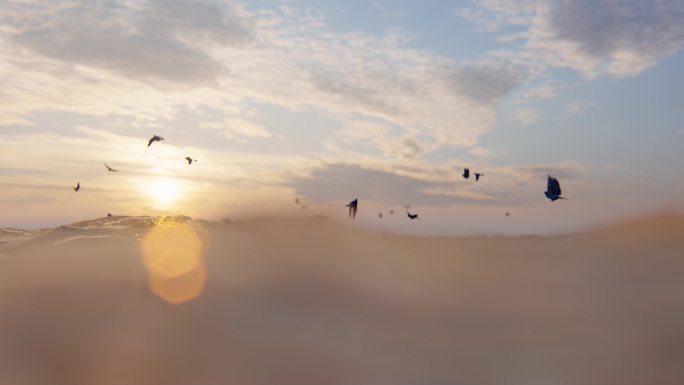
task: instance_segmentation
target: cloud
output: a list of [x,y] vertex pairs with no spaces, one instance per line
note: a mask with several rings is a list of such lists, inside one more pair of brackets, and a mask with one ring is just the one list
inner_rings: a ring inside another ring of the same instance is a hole
[[535,109],[526,108],[524,109],[519,109],[514,111],[514,119],[524,125],[527,125],[535,123],[539,120],[539,116]]
[[32,123],[28,120],[24,118],[15,115],[5,114],[0,114],[0,126],[19,125],[25,126],[27,125],[31,125]]
[[199,125],[202,128],[221,132],[226,139],[234,139],[241,142],[245,142],[250,139],[261,138],[270,138],[272,135],[265,129],[261,126],[250,121],[238,118],[229,118],[221,122],[204,122]]
[[493,156],[494,156],[494,152],[491,150],[486,148],[480,147],[473,147],[469,149],[470,153],[478,157],[485,158],[489,158]]
[[466,96],[475,102],[487,105],[495,104],[504,96],[512,91],[524,77],[523,73],[515,68],[491,65],[472,65],[457,69],[453,73],[449,78],[455,92]]
[[555,88],[548,84],[541,84],[529,88],[523,91],[519,98],[523,101],[527,101],[533,99],[547,99],[555,97],[556,93]]
[[176,0],[167,2],[145,2],[137,6],[122,2],[93,3],[73,2],[50,3],[39,6],[29,3],[14,3],[2,15],[2,21],[12,26],[8,37],[14,43],[39,55],[73,65],[82,65],[116,72],[125,76],[150,80],[154,79],[177,83],[209,82],[221,72],[221,66],[205,48],[207,42],[220,45],[241,43],[247,40],[249,33],[247,16],[239,12],[236,6],[221,2],[193,2]]
[[264,105],[272,105],[292,111],[315,111],[345,127],[358,118],[375,120],[393,129],[391,140],[370,140],[378,151],[403,157],[419,158],[444,145],[468,148],[474,146],[480,136],[489,130],[496,114],[496,104],[529,75],[525,68],[495,59],[464,62],[412,48],[406,38],[397,32],[375,35],[360,33],[338,33],[328,28],[323,17],[287,7],[252,12],[238,2],[223,1],[123,2],[61,2],[38,7],[26,2],[11,2],[0,10],[0,58],[0,74],[6,81],[0,99],[0,114],[27,117],[45,111],[68,111],[80,114],[132,118],[131,126],[159,128],[182,111],[194,114],[195,126],[216,126],[217,118],[203,116],[200,112],[207,109],[225,112],[225,116],[245,123],[227,133],[229,139],[266,137],[267,132],[243,122],[253,122],[254,110]]
[[491,30],[501,29],[506,26],[512,26],[523,30],[517,35],[524,40],[524,54],[529,60],[542,61],[546,66],[571,68],[590,76],[605,74],[617,76],[628,76],[637,74],[678,51],[684,43],[684,3],[678,0],[664,0],[652,2],[639,0],[605,1],[599,2],[591,0],[540,0],[536,1],[488,0],[462,11],[462,15]]

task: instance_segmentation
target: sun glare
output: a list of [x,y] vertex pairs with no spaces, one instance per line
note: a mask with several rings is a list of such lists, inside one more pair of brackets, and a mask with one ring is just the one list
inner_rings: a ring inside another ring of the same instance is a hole
[[177,201],[181,194],[181,186],[175,181],[168,179],[158,179],[148,184],[146,189],[148,194],[158,206],[165,207],[171,206]]

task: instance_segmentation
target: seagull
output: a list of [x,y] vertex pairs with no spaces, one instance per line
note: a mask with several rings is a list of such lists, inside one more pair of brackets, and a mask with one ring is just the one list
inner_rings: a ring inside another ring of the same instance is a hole
[[352,201],[347,205],[345,206],[349,207],[349,217],[353,219],[355,219],[356,214],[358,207],[358,199],[355,199]]
[[77,192],[80,190],[80,182],[77,182],[77,186],[72,188],[74,189],[73,190]]
[[191,165],[193,161],[196,162],[198,161],[194,159],[193,159],[188,156],[189,157],[185,157],[185,160],[189,163],[187,164]]
[[561,196],[561,190],[560,185],[557,179],[549,175],[548,174],[547,187],[547,191],[544,192],[545,196],[552,201],[555,201],[559,199],[567,199]]
[[418,214],[411,214],[411,213],[407,211],[407,216],[412,220],[416,219],[418,216]]
[[115,169],[112,168],[105,163],[104,164],[105,166],[109,172],[119,172],[119,170]]
[[484,174],[478,173],[474,173],[475,177],[475,180],[478,181],[481,176],[484,176]]
[[148,143],[148,147],[152,145],[151,144],[155,142],[164,140],[164,138],[159,136],[155,134],[152,138],[149,139]]
[[467,179],[468,179],[470,175],[470,171],[469,168],[464,168],[463,175],[464,178]]

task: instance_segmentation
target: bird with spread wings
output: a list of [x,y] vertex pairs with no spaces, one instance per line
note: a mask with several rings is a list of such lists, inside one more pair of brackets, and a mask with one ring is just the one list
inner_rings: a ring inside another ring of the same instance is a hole
[[546,197],[552,201],[555,201],[559,199],[568,199],[561,196],[561,188],[558,180],[554,177],[548,175],[547,184],[547,191],[544,193]]

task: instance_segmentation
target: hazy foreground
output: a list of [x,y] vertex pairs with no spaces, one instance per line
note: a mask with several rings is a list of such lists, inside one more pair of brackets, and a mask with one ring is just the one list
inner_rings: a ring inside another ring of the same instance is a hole
[[422,238],[363,232],[323,219],[273,219],[226,225],[189,221],[203,241],[207,279],[200,297],[178,304],[169,304],[150,291],[140,240],[149,229],[149,219],[112,217],[39,232],[0,230],[0,384],[120,385],[124,384],[195,385],[210,384],[319,385],[342,384],[377,385],[425,385],[682,384],[684,372],[684,216],[659,216],[580,235],[549,237]]

